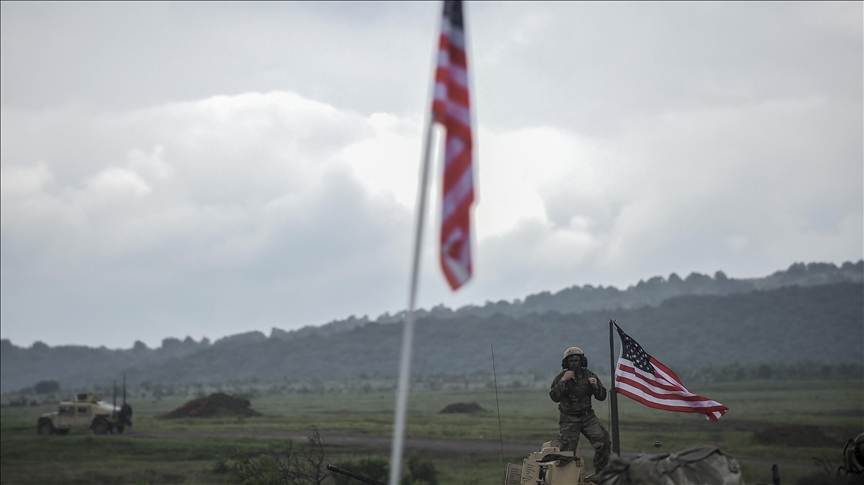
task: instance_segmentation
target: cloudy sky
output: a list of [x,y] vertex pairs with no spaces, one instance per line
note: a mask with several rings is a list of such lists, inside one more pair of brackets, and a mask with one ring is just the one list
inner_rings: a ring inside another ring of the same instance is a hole
[[[290,329],[352,315],[373,317],[405,308],[421,142],[440,10],[438,3],[2,3],[2,219],[2,299],[2,336],[21,346],[34,342],[130,347],[136,339],[155,346],[165,337],[215,338],[251,330]],[[438,268],[435,250],[438,197],[430,208],[419,298],[421,306],[479,304],[582,284],[627,286],[654,275],[725,272],[732,277],[763,276],[798,261],[841,262],[862,259],[864,27],[862,3],[530,3],[468,3],[466,12],[476,122],[478,204],[475,209],[475,277],[462,291],[450,292]]]

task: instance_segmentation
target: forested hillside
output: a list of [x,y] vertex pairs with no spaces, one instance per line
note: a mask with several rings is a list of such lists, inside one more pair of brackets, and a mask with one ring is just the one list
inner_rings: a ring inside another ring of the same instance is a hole
[[[713,277],[693,272],[683,279],[674,273],[667,278],[656,276],[646,280],[642,280],[624,290],[612,287],[586,285],[569,287],[553,293],[547,291],[526,296],[524,300],[488,302],[481,306],[469,305],[455,310],[442,306],[416,311],[418,318],[426,317],[463,319],[470,316],[486,317],[498,314],[519,317],[532,314],[542,314],[551,312],[572,313],[657,306],[667,299],[687,295],[728,295],[793,286],[803,287],[847,282],[864,283],[864,259],[856,263],[846,262],[839,267],[829,263],[792,264],[787,270],[782,270],[761,278],[739,279],[729,278],[720,270]],[[363,325],[371,321],[366,317],[352,317],[319,326],[312,326],[288,332],[274,327],[270,337],[288,339],[315,334],[326,336]],[[404,311],[393,315],[383,314],[373,321],[380,323],[403,321]]]
[[[725,295],[690,295],[671,298],[656,306],[575,313],[546,312],[516,316],[500,313],[489,316],[439,317],[427,315],[417,321],[413,373],[418,374],[465,374],[491,369],[490,345],[494,345],[499,371],[527,369],[553,371],[558,367],[562,351],[573,344],[584,348],[593,366],[609,366],[608,321],[613,318],[652,355],[679,369],[715,364],[810,361],[860,364],[864,358],[864,283],[840,283],[805,287],[795,286]],[[371,322],[325,336],[310,334],[287,339],[255,333],[220,340],[213,344],[174,340],[156,350],[140,346],[130,351],[37,345],[27,349],[2,341],[2,385],[5,392],[46,379],[57,380],[65,387],[111,382],[126,372],[131,383],[148,380],[155,383],[220,382],[231,380],[302,378],[329,378],[367,374],[396,374],[402,326],[379,322]]]

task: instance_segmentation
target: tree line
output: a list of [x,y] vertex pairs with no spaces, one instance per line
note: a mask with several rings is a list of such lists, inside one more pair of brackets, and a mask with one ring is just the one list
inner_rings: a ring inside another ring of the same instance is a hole
[[[668,299],[656,306],[580,313],[551,312],[518,316],[502,314],[439,319],[428,315],[417,320],[413,370],[418,375],[464,375],[491,369],[490,346],[494,345],[497,368],[519,374],[533,368],[551,373],[560,367],[561,354],[568,346],[581,346],[593,366],[609,367],[609,318],[613,318],[652,355],[675,369],[721,366],[736,361],[745,367],[764,363],[809,361],[830,365],[864,362],[864,285],[858,282],[804,287],[797,286],[729,295],[687,295]],[[146,381],[165,385],[198,382],[305,380],[366,375],[391,375],[397,373],[402,325],[370,322],[324,337],[314,334],[292,339],[257,337],[220,341],[206,345],[192,341],[152,351],[95,349],[75,346],[19,348],[4,340],[0,354],[3,392],[15,390],[43,380],[55,380],[65,388],[120,381],[124,372],[132,385]],[[349,363],[335,357],[341,354],[360,356]]]

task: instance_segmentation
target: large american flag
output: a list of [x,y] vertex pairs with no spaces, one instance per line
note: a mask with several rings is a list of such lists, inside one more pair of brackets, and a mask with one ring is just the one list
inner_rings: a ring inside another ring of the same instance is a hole
[[455,291],[472,276],[470,208],[474,200],[474,191],[472,161],[472,135],[462,2],[457,0],[446,0],[444,6],[439,45],[432,110],[435,120],[443,125],[446,129],[442,191],[442,213],[440,239],[440,262],[447,281]]
[[615,387],[617,392],[652,408],[678,412],[701,413],[708,419],[717,421],[727,411],[728,407],[702,396],[691,393],[683,384],[674,372],[650,355],[634,340],[615,324],[622,343],[622,347],[615,372]]

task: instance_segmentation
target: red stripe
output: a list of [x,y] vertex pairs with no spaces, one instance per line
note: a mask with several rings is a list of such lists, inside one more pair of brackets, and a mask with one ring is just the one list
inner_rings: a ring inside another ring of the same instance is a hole
[[467,68],[467,58],[465,50],[450,43],[449,35],[445,34],[441,34],[439,38],[439,51],[447,51],[450,64],[458,66],[463,68]]
[[435,121],[442,122],[440,118],[446,113],[446,101],[442,99],[434,99],[433,104],[432,110],[435,117]]
[[661,401],[653,401],[637,394],[626,389],[620,389],[616,388],[616,392],[624,395],[649,407],[659,409],[663,409],[685,413],[692,413],[705,414],[727,410],[726,406],[721,405],[700,407],[694,406],[681,406],[670,404],[665,404]]
[[474,192],[472,190],[461,200],[447,218],[441,221],[441,230],[442,234],[451,232],[455,226],[458,226],[458,219],[463,216],[470,215],[470,207],[474,200]]
[[462,229],[469,227],[470,219],[470,203],[460,204],[459,210],[454,211],[450,218],[442,223],[441,238],[442,242],[446,240],[448,236],[452,233],[454,229],[461,227]]
[[[673,390],[669,392],[661,392],[651,388],[661,386],[647,386],[641,382],[630,378],[627,376],[616,376],[616,382],[627,384],[640,389],[658,398],[672,398],[689,401],[711,401],[710,399],[688,392],[677,390]],[[650,380],[648,384],[654,384]],[[669,389],[664,388],[665,391],[669,391]],[[636,378],[641,376],[632,376]]]
[[470,206],[473,202],[474,198],[473,190],[457,207],[447,220],[442,221],[441,236],[441,240],[445,241],[449,235],[455,228],[463,226],[463,222],[470,222]]
[[[457,289],[463,282],[457,279],[451,272],[445,261],[442,256],[439,262],[442,270],[448,283],[453,290]],[[469,273],[470,271],[470,263],[469,265]]]
[[703,414],[707,414],[715,412],[725,412],[727,408],[721,405],[715,406],[698,407],[686,406],[679,406],[667,404],[650,400],[624,389],[619,389],[617,392],[646,405],[653,408],[679,412],[683,412]]
[[[442,229],[441,236],[441,245],[440,264],[445,277],[452,288],[455,289],[465,282],[459,279],[451,272],[449,267],[444,261],[449,257],[444,254],[444,244],[450,237],[454,229],[460,228],[463,236],[462,243],[470,245],[470,213],[469,206],[465,205],[464,209],[456,212]],[[460,263],[464,264],[464,268],[469,276],[472,272],[472,265],[469,251],[468,260]]]
[[[448,51],[450,63],[462,67],[467,67],[467,58],[465,50],[457,45],[451,44],[449,34],[445,33],[441,33],[439,36],[439,50],[444,50]],[[463,35],[464,38],[464,31],[460,31]]]
[[447,136],[455,136],[465,141],[467,145],[465,150],[470,152],[472,145],[472,137],[471,128],[458,121],[448,117],[444,123],[447,129]]
[[448,134],[453,134],[451,135],[462,139],[467,142],[471,142],[471,127],[452,117],[448,116],[446,126],[448,129]]
[[[663,387],[668,390],[669,390],[690,392],[670,369],[652,357],[649,357],[649,361],[654,365],[656,371],[658,369],[661,371],[666,373],[673,381],[669,381],[666,377],[662,376],[658,371],[655,375],[658,382],[663,382],[668,383],[668,387]],[[634,368],[625,366],[629,369],[631,373],[635,374],[644,379],[649,380],[651,378],[647,378],[636,372]],[[619,366],[625,364],[620,364],[621,360],[627,360],[623,359],[619,359]]]
[[[447,165],[444,175],[443,187],[445,192],[449,191],[449,188],[459,181],[466,170],[470,170],[471,166],[471,158],[470,145],[469,145]],[[448,154],[444,153],[446,157]]]
[[660,368],[665,373],[670,376],[674,378],[677,384],[681,385],[681,387],[685,387],[679,377],[670,369],[660,362],[654,358],[650,356],[649,362],[656,367]]
[[[467,68],[467,59],[466,54],[464,50],[454,46],[450,46],[449,51],[450,63],[458,66],[463,68]],[[449,38],[448,40],[448,46],[449,44]]]
[[620,389],[616,388],[616,392],[639,402],[647,406],[652,408],[670,411],[680,412],[695,413],[708,415],[713,420],[717,419],[709,414],[717,411],[725,414],[725,412],[728,408],[722,405],[696,408],[698,407],[674,406],[660,403],[648,400],[625,389]]
[[[459,280],[450,270],[445,261],[443,254],[440,259],[440,265],[445,276],[448,282],[452,289],[456,289],[460,287],[465,281]],[[466,267],[469,279],[472,272],[472,265],[470,259],[469,258]]]
[[452,82],[443,74],[440,76],[436,76],[436,84],[443,84],[446,88],[446,93],[442,95],[436,94],[435,101],[440,101],[449,103],[455,105],[460,106],[466,110],[470,108],[470,96],[468,90],[464,87],[456,83]]
[[448,96],[451,101],[455,103],[463,106],[467,108],[470,106],[469,92],[466,88],[459,84],[452,82],[448,83]]
[[[649,378],[637,373],[634,367],[628,366],[624,364],[619,363],[618,367],[622,372],[627,373],[646,382],[648,382],[656,385],[656,386],[668,391],[680,391],[679,387],[675,387],[658,380]],[[618,373],[616,371],[616,381],[618,377]]]
[[466,204],[463,209],[455,212],[453,214],[442,226],[441,235],[441,243],[447,240],[452,232],[457,228],[462,228],[463,230],[470,227],[470,214],[469,205]]
[[445,33],[443,33],[439,35],[439,50],[443,50],[448,51],[450,50],[450,42],[449,35]]
[[639,382],[632,379],[616,377],[616,382],[627,384],[644,392],[658,399],[664,400],[673,400],[695,402],[702,402],[711,401],[713,400],[694,394],[689,395],[678,393],[663,393],[657,392]]
[[[461,210],[467,210],[467,206],[468,206],[473,202],[474,196],[473,184],[468,191],[462,199],[463,200],[458,201],[456,207],[454,207],[451,213],[452,214],[458,213]],[[450,192],[449,188],[448,190],[442,191],[442,194],[446,197]],[[442,224],[446,223],[453,215],[444,220],[442,220]]]
[[[470,126],[466,125],[459,119],[448,115],[448,107],[453,106],[459,106],[470,113],[470,100],[463,100],[455,99],[450,95],[453,92],[452,85],[448,84],[447,93],[443,96],[436,96],[433,100],[433,112],[436,117],[436,121],[443,123],[441,124],[453,123],[457,129],[460,125],[467,130],[468,135],[459,137],[466,138],[470,137]],[[455,95],[461,96],[458,91],[463,91],[460,86]],[[467,91],[465,91],[463,96],[468,97]]]

